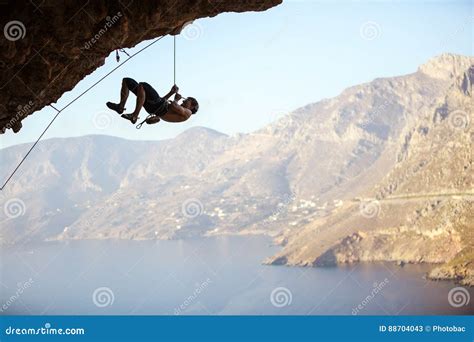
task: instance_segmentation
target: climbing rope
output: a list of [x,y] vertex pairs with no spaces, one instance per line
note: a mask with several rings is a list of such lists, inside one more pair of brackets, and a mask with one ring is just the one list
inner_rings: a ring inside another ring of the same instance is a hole
[[173,38],[173,57],[174,73],[174,85],[176,85],[176,35],[174,35]]
[[58,112],[55,115],[37,139],[33,144],[28,151],[15,168],[4,183],[0,188],[2,191],[4,188],[18,170],[23,163],[42,138],[47,131],[62,112],[81,97],[92,89],[106,78],[115,71],[131,59],[140,53],[156,43],[166,36],[162,36],[157,38],[147,45],[135,53],[131,55],[129,55],[124,51],[129,57],[123,62],[114,68],[104,76],[71,101],[61,109],[56,111]]
[[[173,81],[174,83],[172,84],[176,85],[176,35],[174,35],[173,38]],[[141,128],[148,118],[150,118],[154,116],[154,114],[149,114],[144,120],[136,125],[136,129],[141,129]],[[118,49],[117,51],[117,56],[116,54],[117,60],[118,62],[119,60]]]

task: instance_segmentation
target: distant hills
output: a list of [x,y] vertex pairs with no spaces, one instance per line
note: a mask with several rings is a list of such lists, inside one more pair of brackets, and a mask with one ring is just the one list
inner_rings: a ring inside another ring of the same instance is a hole
[[[87,136],[78,138],[52,139],[41,142],[0,196],[5,210],[1,217],[0,242],[5,243],[57,239],[170,239],[229,234],[268,234],[285,247],[267,263],[315,266],[361,261],[434,262],[441,264],[430,275],[435,278],[455,278],[473,284],[474,243],[472,145],[473,140],[472,85],[474,78],[474,58],[445,54],[428,61],[413,74],[381,79],[349,88],[336,97],[308,105],[253,133],[229,136],[201,127],[193,128],[170,140],[155,142],[139,142],[104,136]],[[0,149],[1,173],[5,177],[25,153],[27,144]],[[25,208],[18,215],[7,210],[15,201]]]

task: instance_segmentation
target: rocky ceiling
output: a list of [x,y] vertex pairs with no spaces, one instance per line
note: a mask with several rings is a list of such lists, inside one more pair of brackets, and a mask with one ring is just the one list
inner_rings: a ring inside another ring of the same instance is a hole
[[83,78],[104,64],[106,56],[118,48],[130,48],[143,41],[165,35],[178,33],[185,24],[198,18],[209,17],[226,12],[263,11],[279,4],[282,0],[97,0],[84,1],[64,0],[48,0],[12,1],[0,0],[0,23],[4,33],[0,38],[0,133],[4,133],[10,129],[16,133],[22,128],[22,119],[46,106],[55,103],[63,93],[71,90]]

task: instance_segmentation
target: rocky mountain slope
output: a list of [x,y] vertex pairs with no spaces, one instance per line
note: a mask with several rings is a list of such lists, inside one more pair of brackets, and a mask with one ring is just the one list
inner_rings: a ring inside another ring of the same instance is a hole
[[419,107],[417,115],[408,121],[396,144],[395,165],[376,185],[363,191],[359,200],[342,207],[328,218],[316,220],[297,232],[290,232],[281,239],[287,243],[282,252],[266,262],[276,264],[305,265],[329,265],[365,261],[395,261],[401,264],[423,262],[443,264],[431,271],[430,278],[456,278],[467,284],[474,285],[474,237],[473,140],[472,122],[473,118],[472,83],[474,79],[474,59],[445,55],[428,63],[420,68],[417,76],[432,78],[434,82],[441,81],[449,86],[436,97],[432,97],[426,106]]
[[[204,128],[193,128],[171,140],[156,142],[134,142],[103,136],[48,140],[41,143],[9,185],[0,195],[5,215],[0,216],[0,242],[7,243],[44,239],[168,239],[225,234],[268,234],[285,248],[267,263],[312,266],[362,261],[433,262],[441,264],[431,275],[436,278],[461,278],[470,283],[472,278],[472,203],[473,197],[472,148],[472,104],[473,58],[447,54],[434,58],[410,75],[380,79],[347,89],[337,97],[306,106],[253,133],[229,136]],[[14,146],[0,151],[0,174],[6,175],[22,156],[28,146]],[[9,213],[7,204],[14,200],[25,205],[20,215]]]

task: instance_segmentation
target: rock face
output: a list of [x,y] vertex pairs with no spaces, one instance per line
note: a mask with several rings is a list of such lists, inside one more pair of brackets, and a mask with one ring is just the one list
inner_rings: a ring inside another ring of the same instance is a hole
[[0,40],[0,133],[10,128],[15,132],[20,131],[22,119],[45,106],[56,102],[63,93],[71,90],[79,81],[102,65],[106,57],[117,48],[130,48],[143,41],[165,35],[178,33],[184,24],[199,18],[213,16],[223,12],[262,11],[281,3],[281,0],[248,0],[242,1],[224,0],[130,0],[64,1],[47,0],[43,1],[18,2],[12,1],[0,3],[0,23],[5,33]]

